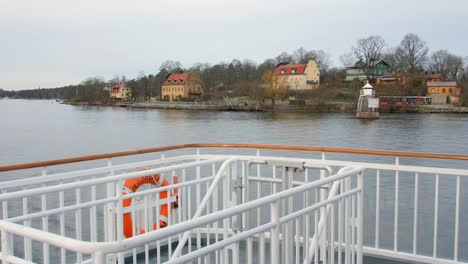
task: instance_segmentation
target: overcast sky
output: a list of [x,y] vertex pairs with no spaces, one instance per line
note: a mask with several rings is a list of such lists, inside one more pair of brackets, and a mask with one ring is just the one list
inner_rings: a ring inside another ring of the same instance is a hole
[[338,57],[342,54],[348,52],[357,39],[376,34],[383,36],[389,46],[396,46],[407,32],[418,33],[426,42],[431,50],[446,49],[461,56],[468,56],[468,0],[462,0],[345,0],[237,0],[233,1],[209,0],[143,0],[131,1],[109,0],[82,0],[78,1],[56,0],[0,0],[0,88],[17,90],[41,87],[46,88],[75,84],[90,76],[99,76],[109,79],[117,74],[135,78],[142,70],[147,74],[156,72],[165,59],[178,60],[187,68],[196,62],[207,62],[211,64],[234,59],[252,59],[258,62],[277,56],[282,51],[290,52],[302,46],[307,49],[321,49],[331,54],[335,65],[339,65]]

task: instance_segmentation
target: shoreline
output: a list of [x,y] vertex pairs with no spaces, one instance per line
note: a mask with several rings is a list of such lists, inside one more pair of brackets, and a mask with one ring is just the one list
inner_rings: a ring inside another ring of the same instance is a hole
[[[300,105],[278,104],[273,106],[271,105],[230,105],[197,103],[163,102],[123,102],[115,103],[93,102],[70,102],[65,101],[64,104],[74,105],[91,106],[125,107],[132,108],[157,109],[182,110],[201,111],[227,111],[250,112],[299,112],[322,113],[355,113],[355,108],[353,104],[331,104],[309,105]],[[425,105],[419,106],[403,105],[382,106],[379,112],[384,113],[457,113],[464,114],[468,113],[468,107],[456,107],[449,105]]]

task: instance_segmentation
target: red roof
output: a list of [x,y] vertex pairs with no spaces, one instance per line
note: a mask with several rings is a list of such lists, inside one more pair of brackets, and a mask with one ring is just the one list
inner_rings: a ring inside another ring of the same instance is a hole
[[123,84],[118,84],[114,86],[113,86],[111,90],[111,93],[120,93],[121,89],[126,86]]
[[163,85],[167,85],[182,84],[186,84],[189,78],[189,73],[173,73],[169,75],[164,82]]
[[[274,73],[276,75],[284,75],[299,74],[303,74],[307,65],[305,64],[285,64],[287,65],[281,64],[276,67]],[[293,71],[294,69],[294,73]]]

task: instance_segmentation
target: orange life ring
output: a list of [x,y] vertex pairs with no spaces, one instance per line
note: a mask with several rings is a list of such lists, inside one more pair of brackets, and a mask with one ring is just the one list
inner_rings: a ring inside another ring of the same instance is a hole
[[[169,182],[158,174],[152,175],[129,179],[125,182],[122,191],[123,195],[136,192],[141,186],[145,184],[149,184],[153,185],[157,187],[164,187],[169,185]],[[133,236],[133,222],[131,212],[127,212],[123,214],[123,229],[125,237],[128,238]],[[169,207],[167,203],[160,205],[159,227],[162,228],[166,227],[168,224]],[[171,210],[178,207],[178,190],[171,191],[171,196],[176,196],[176,201],[170,203]],[[161,200],[169,198],[169,191],[163,191],[159,193],[159,199]],[[132,202],[132,198],[128,198],[123,200],[123,208],[131,206]],[[140,235],[146,232],[144,229],[138,229]],[[157,223],[153,223],[153,230],[157,230]],[[173,180],[176,184],[178,181],[178,177],[174,176]]]

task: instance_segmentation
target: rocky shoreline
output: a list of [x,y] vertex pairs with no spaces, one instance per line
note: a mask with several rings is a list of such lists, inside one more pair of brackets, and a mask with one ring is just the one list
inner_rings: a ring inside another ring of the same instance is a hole
[[[273,106],[271,105],[260,105],[256,104],[250,105],[243,104],[233,105],[222,104],[198,103],[168,102],[120,102],[116,103],[98,102],[76,102],[66,101],[65,104],[74,105],[105,106],[134,108],[157,109],[189,110],[200,111],[231,111],[254,112],[266,112],[270,111],[281,112],[300,112],[323,113],[351,113],[355,112],[355,105],[350,103],[348,104],[326,104],[304,105],[300,105],[278,104]],[[448,105],[415,106],[411,105],[393,105],[389,106],[383,106],[379,109],[381,113],[468,113],[468,107],[456,107]]]

